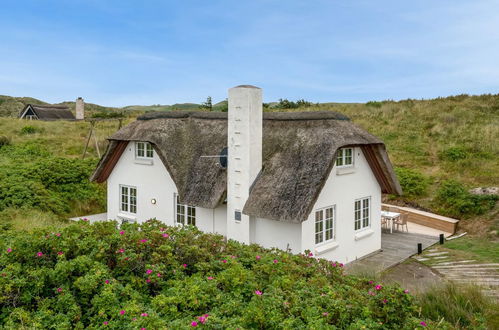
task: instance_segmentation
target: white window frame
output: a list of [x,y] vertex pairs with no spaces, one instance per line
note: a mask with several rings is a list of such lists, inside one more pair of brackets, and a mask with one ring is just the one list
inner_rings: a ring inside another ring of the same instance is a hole
[[[354,165],[354,157],[355,151],[354,147],[344,147],[346,148],[342,148],[338,149],[337,154],[336,161],[336,165],[338,168],[353,167]],[[351,155],[347,155],[347,150],[349,150]],[[348,163],[346,162],[349,161]]]
[[[314,237],[315,245],[321,245],[326,243],[336,241],[336,205],[332,205],[326,207],[315,210],[314,217]],[[331,228],[327,228],[328,226],[328,220],[331,225]],[[330,216],[328,218],[328,211],[330,212]]]
[[196,226],[196,207],[184,204],[181,204],[179,198],[178,194],[174,194],[174,208],[175,214],[174,218],[175,220],[175,224],[179,226],[191,225]]
[[135,144],[135,158],[137,159],[148,160],[152,160],[154,155],[154,150],[151,143],[142,141],[136,141]]
[[[355,200],[354,205],[354,229],[356,232],[371,228],[371,207],[372,205],[371,200],[371,196],[365,197]],[[367,206],[365,205],[367,201]]]
[[[123,185],[119,185],[119,209],[121,213],[133,214],[137,214],[137,189],[135,186]],[[135,194],[133,197],[132,190],[134,190]]]

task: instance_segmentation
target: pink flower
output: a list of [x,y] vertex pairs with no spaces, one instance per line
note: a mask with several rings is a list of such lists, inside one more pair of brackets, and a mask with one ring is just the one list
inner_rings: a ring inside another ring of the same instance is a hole
[[43,255],[43,253],[42,252],[38,252],[37,255],[37,257],[42,257]]
[[383,303],[386,304],[388,302],[387,299],[383,299]]
[[212,280],[215,278],[211,276],[208,276],[207,278],[208,280]]
[[375,288],[377,290],[381,290],[382,288],[382,286],[380,285],[376,285]]
[[259,256],[258,254],[256,257],[256,260],[260,260],[261,258],[260,254]]
[[275,259],[273,261],[274,264],[278,263],[278,261],[279,260]]
[[205,314],[205,315],[199,317],[198,318],[199,321],[203,324],[206,322],[207,318],[207,316],[204,316],[208,314]]
[[121,310],[119,313],[120,315],[124,315],[125,314],[125,310]]
[[124,232],[123,230],[119,232],[120,235],[124,235],[125,234],[125,230]]
[[152,281],[149,279],[150,278],[146,279],[146,283],[150,283]]
[[309,252],[308,256],[311,257],[313,256],[313,253],[311,252]]
[[110,323],[108,321],[104,321],[103,324],[103,325],[107,325]]
[[7,253],[11,253],[12,252],[12,248],[7,248],[6,252],[7,250]]
[[139,316],[146,317],[148,316],[148,313],[141,313],[141,315]]
[[105,282],[105,284],[109,284],[110,282],[110,280],[106,279]]
[[231,258],[234,259],[237,257],[232,255]]
[[160,228],[161,233],[162,232],[165,231],[165,228]]
[[227,260],[223,259],[225,260],[222,260],[222,263],[227,263]]
[[141,330],[148,330],[145,328],[141,328]]
[[62,235],[59,233],[54,234],[58,237],[60,237]]
[[409,290],[407,289],[403,291],[405,292],[403,293],[408,294],[409,292]]
[[333,262],[332,265],[334,267],[338,266],[337,265],[336,262]]
[[135,316],[132,320],[132,321],[136,321],[137,319]]
[[140,241],[141,243],[145,243],[149,240],[145,239],[141,239]]
[[257,295],[262,295],[263,294],[260,290],[256,290],[255,293]]
[[166,233],[162,234],[162,235],[164,238],[168,238],[170,236]]
[[148,269],[146,270],[146,274],[151,274],[153,271],[154,270]]
[[343,267],[344,265],[345,264],[341,263],[340,262],[339,267]]
[[368,294],[373,296],[376,294],[374,292],[370,291],[369,290]]
[[62,255],[65,254],[61,251],[57,252],[58,255]]
[[426,322],[422,321],[420,323],[421,326],[426,327],[427,326]]
[[161,277],[161,274],[159,273],[157,273],[157,277]]
[[199,324],[195,321],[192,321],[191,324],[192,327],[197,327],[198,325]]
[[185,264],[181,265],[185,268],[187,267],[187,264]]
[[57,292],[60,293],[64,290],[61,288],[57,288]]
[[81,220],[85,221],[88,221],[88,218],[84,218]]
[[373,283],[372,279],[370,282],[369,280],[369,284],[373,284]]
[[123,253],[126,251],[123,249],[119,249],[118,251],[119,253]]

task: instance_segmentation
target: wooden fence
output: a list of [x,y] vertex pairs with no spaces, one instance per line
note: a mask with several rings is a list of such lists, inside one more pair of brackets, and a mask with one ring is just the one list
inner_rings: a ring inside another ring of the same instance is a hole
[[459,220],[415,209],[406,207],[402,207],[383,203],[381,208],[384,210],[393,210],[394,212],[398,212],[403,211],[409,214],[408,221],[424,226],[436,229],[453,234],[456,232]]

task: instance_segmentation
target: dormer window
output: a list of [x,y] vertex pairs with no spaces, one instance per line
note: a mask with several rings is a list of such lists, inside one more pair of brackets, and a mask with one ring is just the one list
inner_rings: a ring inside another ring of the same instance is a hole
[[354,161],[354,157],[353,148],[340,148],[337,153],[336,166],[339,167],[349,167],[353,166]]
[[135,145],[135,155],[136,159],[152,159],[154,154],[152,145],[148,142],[136,142]]

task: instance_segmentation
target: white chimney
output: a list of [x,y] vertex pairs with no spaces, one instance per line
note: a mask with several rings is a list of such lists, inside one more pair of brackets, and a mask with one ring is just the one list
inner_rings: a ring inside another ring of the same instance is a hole
[[76,100],[76,119],[79,120],[83,120],[84,118],[84,101],[82,97],[78,97]]
[[263,115],[262,104],[262,89],[247,85],[242,85],[229,89],[228,95],[228,156],[227,179],[227,237],[250,245],[250,221],[250,217],[241,213],[249,195],[250,188],[262,168],[262,119]]

